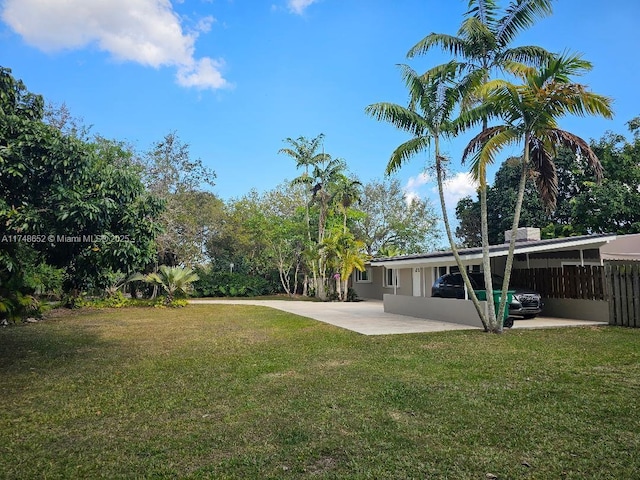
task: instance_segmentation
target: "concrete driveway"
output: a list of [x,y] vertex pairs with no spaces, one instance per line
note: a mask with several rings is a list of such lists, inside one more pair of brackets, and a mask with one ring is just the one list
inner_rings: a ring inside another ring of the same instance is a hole
[[[317,320],[366,335],[377,335],[444,331],[455,330],[481,330],[482,328],[447,322],[437,321],[388,313],[384,312],[383,302],[376,300],[368,300],[360,302],[321,302],[277,300],[261,300],[193,299],[188,302],[195,304],[230,304],[255,305],[269,307]],[[593,325],[607,325],[603,322],[591,322],[575,320],[540,318],[529,320],[515,320],[514,329],[525,328],[544,328],[566,326]]]

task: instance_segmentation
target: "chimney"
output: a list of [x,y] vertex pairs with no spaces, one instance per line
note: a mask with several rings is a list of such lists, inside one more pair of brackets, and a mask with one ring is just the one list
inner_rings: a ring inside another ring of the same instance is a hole
[[[521,227],[517,229],[516,238],[516,242],[538,241],[541,239],[540,228],[525,227]],[[504,232],[505,243],[510,243],[513,231],[509,230]]]

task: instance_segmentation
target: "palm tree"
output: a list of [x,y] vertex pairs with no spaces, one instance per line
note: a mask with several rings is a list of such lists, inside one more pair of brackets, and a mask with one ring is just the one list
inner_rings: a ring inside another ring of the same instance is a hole
[[355,269],[364,271],[367,258],[365,251],[365,243],[359,240],[356,240],[352,233],[334,230],[332,235],[327,236],[323,241],[322,248],[328,261],[334,267],[336,272],[333,276],[336,283],[336,292],[339,300],[343,301],[347,301],[348,285],[348,279]]
[[612,118],[611,99],[588,91],[584,85],[572,82],[572,77],[588,72],[592,67],[591,63],[582,59],[579,55],[564,54],[547,60],[540,68],[514,63],[508,65],[509,71],[521,80],[522,84],[516,85],[504,80],[495,80],[482,87],[483,104],[461,115],[459,119],[464,128],[493,117],[503,119],[504,123],[484,130],[471,140],[464,152],[463,159],[471,158],[473,174],[479,178],[505,146],[524,144],[520,180],[513,221],[511,241],[507,258],[498,319],[502,317],[506,303],[506,296],[513,262],[516,234],[519,223],[527,176],[533,174],[543,202],[548,209],[555,209],[558,181],[554,160],[559,147],[566,147],[585,159],[595,173],[597,179],[602,177],[602,169],[599,160],[586,141],[574,134],[559,128],[557,120],[564,115],[571,114],[580,116],[595,115]]
[[440,203],[446,233],[453,253],[472,301],[485,329],[489,329],[485,313],[474,292],[466,270],[459,255],[450,227],[444,194],[444,178],[447,159],[441,154],[440,143],[442,137],[448,137],[453,133],[450,118],[461,97],[461,90],[455,86],[456,66],[452,61],[447,69],[441,69],[438,76],[421,76],[406,65],[401,65],[403,77],[410,93],[409,107],[405,107],[390,103],[379,103],[368,106],[365,111],[376,119],[386,121],[414,136],[396,148],[392,154],[386,169],[387,174],[393,173],[412,157],[419,153],[429,149],[432,143],[434,147],[434,158]]
[[[315,167],[327,159],[327,155],[323,152],[318,154],[318,150],[322,144],[325,135],[321,133],[316,137],[311,139],[301,136],[296,139],[286,138],[285,141],[289,143],[292,148],[281,148],[278,153],[285,154],[293,158],[296,162],[296,168],[304,168],[304,172],[300,176],[293,180],[293,184],[303,184],[307,186],[311,185],[313,181],[309,174],[309,169]],[[306,216],[308,239],[311,240],[309,210],[310,200],[307,196],[306,211]]]
[[[297,139],[287,138],[284,140],[291,145],[291,148],[281,148],[278,153],[285,154],[293,158],[296,162],[296,168],[304,168],[304,172],[292,181],[293,184],[301,184],[305,186],[305,214],[307,233],[307,240],[310,246],[312,245],[311,228],[310,220],[311,190],[313,179],[310,175],[309,168],[315,168],[319,164],[327,160],[327,155],[323,152],[319,153],[318,150],[321,146],[325,135],[321,133],[312,140],[300,135]],[[312,279],[314,287],[317,292],[318,278],[317,264],[313,262],[311,266]],[[308,283],[305,278],[305,285]]]
[[[480,100],[478,87],[489,80],[493,72],[504,70],[507,63],[516,61],[536,66],[541,64],[551,55],[546,50],[535,46],[509,47],[516,36],[523,30],[533,25],[537,19],[552,14],[552,0],[513,0],[503,12],[494,0],[470,0],[465,18],[456,36],[434,33],[428,35],[411,48],[407,54],[409,58],[425,54],[435,46],[456,56],[455,66],[460,76],[459,82],[464,93],[462,108],[467,108]],[[478,189],[481,211],[481,236],[483,255],[483,268],[487,289],[492,290],[492,279],[489,252],[486,172],[478,171]],[[434,67],[424,74],[428,77],[438,77],[444,69],[451,69],[450,63]],[[492,294],[487,299],[489,306],[489,321],[493,331],[496,320]],[[486,130],[489,124],[486,117],[482,123],[482,131]]]
[[164,289],[167,295],[165,302],[167,305],[172,303],[177,292],[188,293],[192,283],[199,279],[198,275],[189,268],[181,267],[173,267],[162,265],[156,272],[145,275],[137,275],[131,278],[131,280],[142,280],[148,283],[159,286]]
[[336,179],[332,194],[333,200],[337,207],[341,211],[343,218],[343,234],[347,234],[347,224],[348,210],[354,203],[359,202],[362,192],[362,183],[356,180],[352,180],[344,175],[339,175]]
[[[341,159],[334,159],[329,154],[324,154],[323,160],[314,166],[311,174],[312,182],[312,196],[311,203],[317,204],[318,208],[318,230],[317,245],[321,246],[325,238],[327,223],[332,197],[332,189],[334,184],[341,178],[346,167],[345,161]],[[326,277],[326,258],[323,250],[320,249],[318,259],[318,281],[316,285],[316,293],[319,298],[323,300],[326,298],[326,291],[325,287]]]

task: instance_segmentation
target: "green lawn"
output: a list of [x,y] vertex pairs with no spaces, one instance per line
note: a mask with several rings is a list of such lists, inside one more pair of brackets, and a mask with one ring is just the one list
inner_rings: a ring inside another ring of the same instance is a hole
[[368,337],[276,310],[244,305],[201,305],[178,309],[136,309],[72,312],[35,324],[0,328],[0,390],[4,404],[0,412],[0,478],[156,478],[473,479],[577,479],[640,479],[640,331],[613,327],[506,332],[502,337],[471,331]]

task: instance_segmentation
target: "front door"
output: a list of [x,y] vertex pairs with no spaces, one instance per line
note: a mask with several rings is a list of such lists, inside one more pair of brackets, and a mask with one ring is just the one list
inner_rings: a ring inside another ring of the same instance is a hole
[[422,294],[421,283],[421,268],[414,268],[412,274],[413,292],[413,296],[421,296]]

